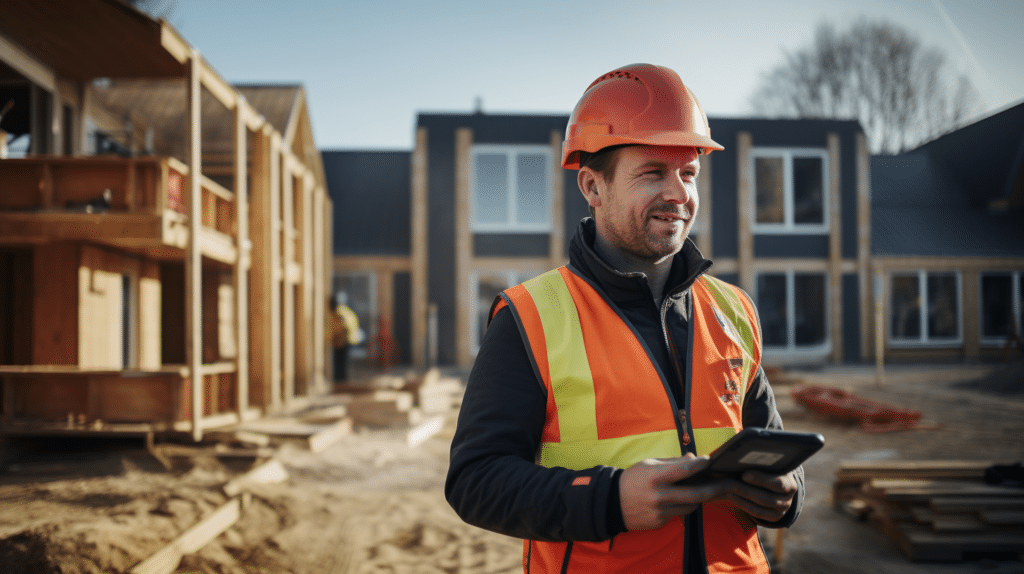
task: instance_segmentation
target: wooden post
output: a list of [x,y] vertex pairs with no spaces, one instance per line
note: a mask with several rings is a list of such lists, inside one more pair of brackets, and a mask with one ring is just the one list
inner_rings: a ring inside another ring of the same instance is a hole
[[312,367],[314,386],[318,394],[326,391],[326,380],[324,376],[325,333],[325,320],[324,313],[326,292],[325,288],[324,271],[325,264],[324,253],[324,194],[322,188],[318,187],[312,193],[312,228],[311,232],[313,277],[312,294],[313,335],[312,346]]
[[857,132],[856,137],[857,218],[857,235],[858,239],[857,258],[858,279],[861,314],[860,322],[861,340],[861,357],[864,361],[870,356],[872,339],[870,312],[873,302],[872,295],[870,261],[871,255],[870,241],[871,237],[870,172],[870,159],[867,148],[866,137],[863,132]]
[[185,287],[186,360],[189,368],[192,396],[192,438],[198,442],[202,437],[201,421],[203,414],[202,330],[201,289],[201,258],[199,236],[200,232],[201,206],[201,63],[198,51],[193,49],[189,63],[189,83],[188,100],[189,122],[188,126],[189,142],[189,234],[186,252]]
[[832,344],[831,361],[836,364],[843,363],[842,292],[842,230],[840,189],[841,175],[841,143],[839,135],[830,132],[827,136],[828,162],[828,183],[829,228],[828,294],[830,337]]
[[713,199],[712,176],[712,155],[699,155],[700,169],[698,175],[697,186],[699,202],[696,218],[698,231],[696,241],[697,246],[705,258],[713,259],[712,246],[712,219]]
[[737,161],[738,177],[737,198],[738,210],[737,214],[738,250],[738,274],[740,287],[750,293],[754,293],[754,281],[753,260],[754,250],[751,229],[754,210],[752,203],[753,176],[751,172],[750,153],[752,138],[750,132],[738,132],[737,137]]
[[455,265],[454,297],[456,308],[455,316],[456,326],[455,331],[456,363],[463,366],[471,364],[472,360],[470,349],[469,308],[470,286],[469,277],[470,263],[472,256],[472,236],[470,230],[469,196],[470,192],[470,153],[473,140],[473,132],[471,128],[457,128],[455,135]]
[[281,304],[282,315],[283,351],[282,357],[283,395],[284,404],[288,405],[295,396],[295,285],[291,276],[291,271],[295,258],[294,240],[296,235],[294,202],[295,192],[293,169],[295,164],[289,148],[283,145],[281,149],[282,167],[281,171],[282,189],[281,201],[282,209],[282,235],[283,247],[282,252],[283,292]]
[[876,370],[876,386],[882,387],[885,381],[884,364],[886,320],[885,319],[885,302],[887,290],[885,287],[884,273],[877,273],[875,276],[875,286],[874,290],[875,302],[875,348]]
[[551,130],[549,142],[553,158],[550,166],[551,172],[551,211],[552,225],[549,239],[550,243],[549,250],[550,268],[556,268],[564,264],[567,259],[565,240],[565,191],[564,179],[561,166],[561,149],[563,134],[557,130]]
[[249,237],[248,168],[247,122],[248,106],[240,95],[234,111],[235,133],[235,158],[234,181],[237,257],[233,270],[236,311],[235,315],[237,348],[236,361],[236,405],[239,421],[243,421],[245,412],[249,404],[249,304],[248,295],[249,283],[248,278],[251,259],[251,243]]
[[413,365],[422,369],[427,367],[427,348],[428,332],[427,328],[428,288],[427,268],[428,264],[428,167],[427,128],[421,127],[416,130],[416,144],[411,159],[412,180],[411,185],[411,312],[411,358]]
[[281,393],[282,330],[281,325],[282,315],[281,310],[282,286],[284,282],[284,271],[282,267],[281,246],[282,225],[280,213],[281,209],[282,149],[280,134],[272,130],[268,123],[267,129],[270,139],[270,208],[268,217],[270,229],[269,263],[270,273],[270,321],[271,345],[266,351],[270,356],[271,378],[267,382],[271,390],[271,403],[274,409],[280,409],[282,400]]

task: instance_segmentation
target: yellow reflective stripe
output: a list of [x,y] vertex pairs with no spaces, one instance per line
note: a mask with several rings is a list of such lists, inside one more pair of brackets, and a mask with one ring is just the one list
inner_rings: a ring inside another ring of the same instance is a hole
[[719,427],[715,428],[694,428],[693,431],[695,446],[697,456],[708,455],[728,440],[738,432],[737,429],[730,427]]
[[647,458],[659,458],[678,457],[682,455],[676,430],[673,429],[625,437],[567,443],[542,443],[538,463],[546,467],[563,467],[575,470],[581,470],[600,465],[607,465],[619,468],[627,468],[638,462]]
[[549,370],[559,421],[559,434],[561,442],[597,441],[598,437],[596,413],[596,399],[593,379],[587,358],[579,319],[574,301],[557,268],[528,281],[523,284],[535,303],[542,325],[547,349]]
[[749,355],[753,356],[754,344],[754,337],[752,325],[744,307],[737,293],[724,284],[713,278],[705,276],[707,280],[704,282],[719,308],[735,329],[738,336],[738,342]]
[[742,387],[740,390],[741,402],[745,396],[746,387],[752,376],[754,349],[755,345],[753,327],[738,294],[721,281],[708,276],[704,276],[704,282],[729,326],[724,327],[730,335],[743,350],[747,356],[743,360],[740,383]]

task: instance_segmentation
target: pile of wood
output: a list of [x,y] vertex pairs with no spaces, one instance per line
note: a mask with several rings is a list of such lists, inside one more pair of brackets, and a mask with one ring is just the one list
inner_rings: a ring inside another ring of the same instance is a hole
[[392,375],[380,375],[365,383],[335,387],[335,392],[345,397],[347,410],[355,426],[380,427],[405,427],[417,425],[430,418],[447,415],[459,407],[463,392],[462,381],[453,377],[443,377],[436,368],[423,373],[410,374],[406,376]]
[[1019,486],[993,485],[985,482],[985,473],[993,462],[928,460],[924,461],[845,462],[840,467],[833,490],[833,500],[836,506],[863,520],[869,520],[900,547],[912,561],[956,562],[976,557],[1024,553],[1024,489]]

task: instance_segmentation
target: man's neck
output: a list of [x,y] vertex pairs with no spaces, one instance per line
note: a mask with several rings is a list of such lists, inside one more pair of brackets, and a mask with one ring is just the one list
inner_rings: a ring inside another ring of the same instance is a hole
[[642,273],[646,276],[655,303],[660,306],[663,296],[663,291],[671,270],[673,256],[668,256],[662,259],[654,261],[639,258],[608,243],[597,232],[594,242],[594,249],[602,259],[616,270],[625,273]]

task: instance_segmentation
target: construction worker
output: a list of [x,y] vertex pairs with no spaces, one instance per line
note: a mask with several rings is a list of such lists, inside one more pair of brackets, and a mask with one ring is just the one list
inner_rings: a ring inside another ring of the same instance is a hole
[[331,335],[334,352],[334,379],[339,382],[346,382],[349,377],[350,348],[361,343],[363,337],[360,329],[357,315],[347,304],[347,293],[339,291],[333,297],[333,310],[328,315],[330,323],[329,328]]
[[524,572],[714,573],[770,571],[757,535],[757,526],[784,527],[795,521],[803,499],[803,468],[780,476],[748,471],[739,479],[724,478],[695,484],[676,484],[706,467],[707,454],[743,427],[783,428],[761,361],[760,329],[753,304],[743,291],[705,274],[710,266],[687,236],[698,208],[698,156],[724,147],[712,140],[703,108],[672,69],[640,63],[620,68],[598,78],[584,93],[569,119],[562,151],[562,167],[578,170],[578,185],[594,216],[583,219],[571,241],[569,264],[502,292],[492,308],[490,323],[469,378],[453,442],[445,492],[450,505],[470,524],[524,539]]

